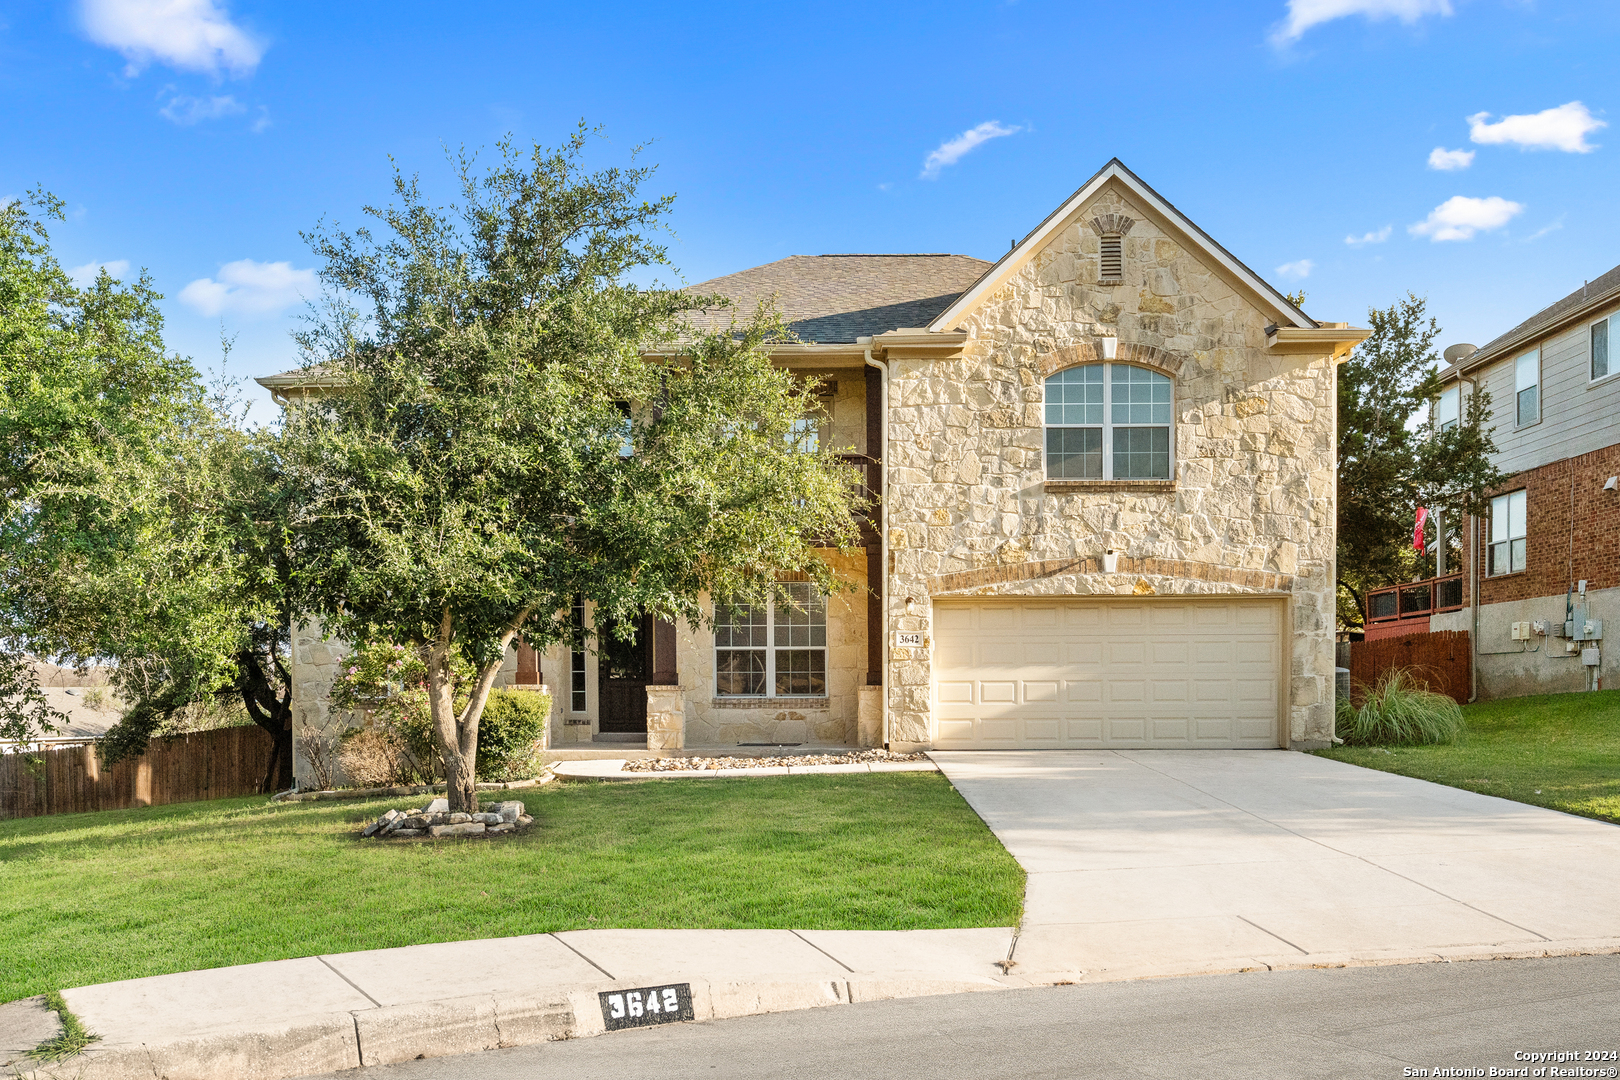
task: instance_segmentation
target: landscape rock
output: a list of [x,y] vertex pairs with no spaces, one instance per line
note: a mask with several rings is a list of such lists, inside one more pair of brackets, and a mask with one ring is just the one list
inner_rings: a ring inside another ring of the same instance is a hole
[[462,822],[445,825],[432,826],[428,831],[434,837],[484,834],[487,827],[483,822]]
[[455,812],[450,814],[448,823],[453,825],[470,823],[473,819],[471,815],[463,812]]
[[448,812],[449,808],[447,798],[437,798],[432,800],[426,808],[425,812],[430,814],[444,812]]
[[516,823],[503,823],[495,825],[489,827],[488,831],[492,833],[502,833],[516,830]]
[[528,826],[533,823],[533,817],[527,814],[522,814],[517,820],[517,824]]
[[401,828],[406,829],[425,830],[429,824],[428,820],[418,811],[413,811],[405,819],[404,817]]
[[502,822],[515,823],[526,811],[525,804],[519,799],[495,803],[491,808],[499,817]]
[[392,837],[420,837],[427,834],[426,828],[410,828],[406,827],[395,830],[389,835]]

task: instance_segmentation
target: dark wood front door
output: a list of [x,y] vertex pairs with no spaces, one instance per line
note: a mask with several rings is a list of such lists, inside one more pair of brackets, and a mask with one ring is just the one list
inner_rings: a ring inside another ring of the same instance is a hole
[[643,626],[637,625],[634,641],[623,641],[618,637],[612,624],[605,624],[597,632],[600,705],[599,731],[608,734],[646,733],[647,644]]
[[675,626],[645,615],[637,623],[633,642],[622,641],[615,635],[611,624],[605,623],[597,632],[600,708],[598,730],[606,734],[644,734],[646,730],[646,687],[650,684],[678,684],[675,657]]

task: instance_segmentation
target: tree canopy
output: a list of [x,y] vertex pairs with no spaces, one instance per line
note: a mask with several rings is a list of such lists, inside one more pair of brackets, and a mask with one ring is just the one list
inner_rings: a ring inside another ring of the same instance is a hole
[[145,272],[126,285],[101,272],[89,287],[76,287],[51,253],[45,221],[62,218],[60,201],[36,192],[37,217],[19,202],[0,208],[0,585],[0,638],[38,655],[113,663],[112,679],[129,708],[102,748],[110,760],[141,749],[164,719],[188,704],[222,694],[241,698],[251,717],[276,737],[279,755],[268,782],[291,782],[290,696],[281,662],[288,620],[284,547],[284,493],[270,437],[241,431],[227,404],[209,393],[191,362],[165,350],[157,294]]
[[[630,280],[668,263],[658,238],[673,197],[643,198],[647,167],[586,168],[591,133],[582,127],[558,150],[501,143],[487,172],[466,154],[454,158],[460,202],[444,209],[432,206],[413,177],[396,172],[393,204],[366,208],[378,231],[319,229],[309,235],[331,295],[325,315],[300,338],[308,364],[333,391],[288,412],[283,445],[303,498],[293,522],[298,588],[327,631],[356,643],[384,640],[417,648],[427,668],[435,731],[454,810],[472,806],[478,720],[504,654],[519,633],[537,648],[570,638],[572,598],[584,595],[620,627],[644,613],[697,623],[702,594],[763,598],[783,573],[801,574],[830,590],[840,584],[819,548],[854,542],[854,472],[802,438],[800,421],[816,407],[812,389],[771,364],[767,347],[785,333],[769,312],[757,312],[720,334],[692,334],[681,316],[721,300]],[[479,672],[465,705],[455,706],[449,659],[457,646]]]
[[1442,432],[1428,413],[1439,392],[1439,356],[1434,347],[1442,330],[1427,313],[1425,299],[1409,294],[1386,309],[1369,310],[1370,335],[1340,368],[1338,390],[1338,539],[1339,619],[1345,626],[1360,627],[1365,590],[1397,583],[1433,569],[1412,547],[1416,507],[1441,510],[1452,525],[1483,511],[1487,491],[1503,478],[1489,458],[1496,451],[1488,425],[1490,397],[1482,391],[1469,397],[1456,428]]

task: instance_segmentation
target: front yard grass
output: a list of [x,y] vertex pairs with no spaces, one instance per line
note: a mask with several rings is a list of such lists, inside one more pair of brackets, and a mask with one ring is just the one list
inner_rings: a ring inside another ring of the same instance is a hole
[[1620,690],[1503,699],[1463,707],[1467,731],[1456,744],[1389,748],[1337,747],[1317,752],[1326,757],[1575,814],[1620,823]]
[[0,1002],[90,983],[316,954],[586,928],[750,928],[909,929],[1015,925],[1021,913],[1024,873],[941,774],[902,774],[552,785],[521,794],[537,826],[505,840],[359,841],[359,826],[399,800],[279,804],[256,798],[0,822]]

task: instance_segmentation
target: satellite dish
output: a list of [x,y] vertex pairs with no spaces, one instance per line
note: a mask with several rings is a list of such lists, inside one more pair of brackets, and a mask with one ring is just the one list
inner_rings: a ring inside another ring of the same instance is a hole
[[1443,357],[1448,364],[1455,365],[1465,360],[1474,353],[1478,351],[1476,345],[1465,343],[1458,343],[1447,347],[1443,353]]

